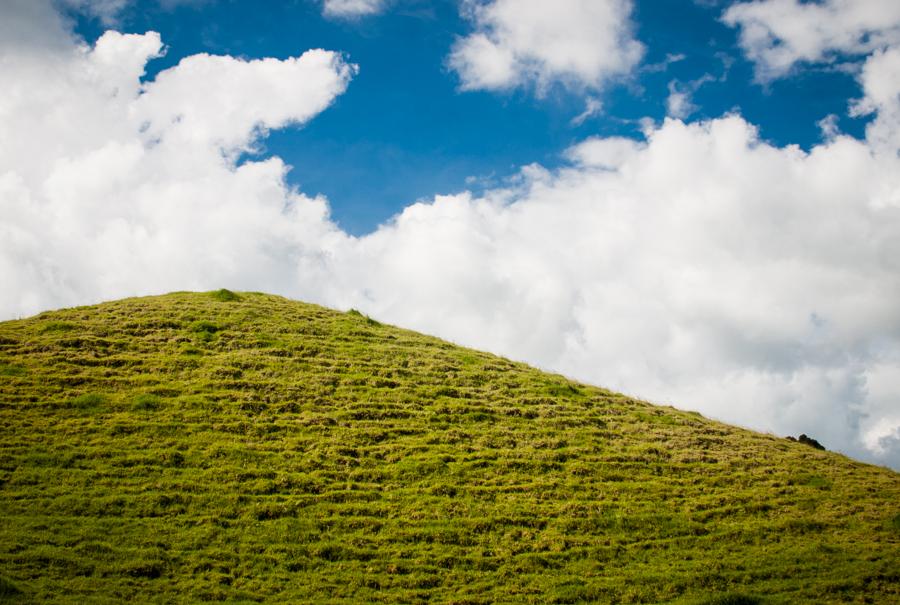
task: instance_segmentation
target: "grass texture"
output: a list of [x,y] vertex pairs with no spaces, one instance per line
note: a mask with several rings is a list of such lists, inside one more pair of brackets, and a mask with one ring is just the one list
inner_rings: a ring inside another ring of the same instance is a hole
[[0,323],[0,602],[119,603],[232,602],[351,603],[682,603],[687,604],[900,603],[900,474],[784,439],[744,430],[565,379],[505,359],[379,323],[354,311],[343,313],[270,295],[226,292],[178,293],[44,313],[34,318]]

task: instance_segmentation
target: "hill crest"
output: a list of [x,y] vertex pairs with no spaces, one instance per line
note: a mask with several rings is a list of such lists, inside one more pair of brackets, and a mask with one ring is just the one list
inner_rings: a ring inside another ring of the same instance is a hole
[[900,598],[900,475],[828,452],[661,407],[372,320],[356,312],[343,313],[270,295],[222,292],[178,293],[62,310],[0,324],[0,413],[3,460],[0,470],[0,577],[24,599],[84,601],[152,596],[152,600],[443,602],[710,602],[730,598],[757,603],[820,602]]

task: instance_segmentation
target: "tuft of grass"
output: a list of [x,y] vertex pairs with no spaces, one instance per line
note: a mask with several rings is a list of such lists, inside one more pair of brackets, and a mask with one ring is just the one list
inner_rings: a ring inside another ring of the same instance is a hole
[[132,410],[137,411],[158,411],[162,406],[163,402],[162,398],[157,395],[149,393],[145,393],[134,396],[132,403]]
[[196,321],[191,324],[191,329],[193,332],[200,333],[214,334],[222,329],[214,323],[209,321],[203,320],[199,320],[201,321]]
[[222,302],[232,302],[241,300],[240,296],[232,291],[223,288],[212,292],[210,295],[213,299]]
[[217,325],[211,321],[203,320],[193,322],[190,326],[190,330],[203,342],[209,342],[213,340],[215,336],[222,329]]
[[0,376],[12,377],[17,376],[22,376],[26,373],[26,369],[22,366],[10,363],[0,362]]
[[828,479],[820,475],[811,473],[799,473],[791,477],[790,477],[788,481],[790,485],[797,485],[810,487],[824,490],[831,489],[833,483]]
[[821,476],[813,475],[808,480],[806,483],[809,487],[820,489],[830,489],[832,485],[829,480]]
[[351,308],[347,313],[348,315],[360,318],[364,320],[367,325],[376,326],[381,326],[382,324],[376,320],[362,313],[355,308]]
[[5,578],[0,577],[0,601],[12,602],[17,601],[23,596],[23,592],[13,583]]
[[107,398],[105,395],[97,393],[85,393],[73,399],[68,402],[68,407],[83,410],[91,409],[99,407],[107,403]]
[[563,383],[552,383],[547,386],[547,394],[552,397],[581,397],[581,392],[576,385],[567,381]]
[[75,324],[62,321],[50,321],[43,324],[42,325],[39,331],[41,334],[57,332],[66,332],[74,330],[78,327]]
[[900,532],[900,513],[896,513],[891,519],[889,523],[890,527],[894,530]]

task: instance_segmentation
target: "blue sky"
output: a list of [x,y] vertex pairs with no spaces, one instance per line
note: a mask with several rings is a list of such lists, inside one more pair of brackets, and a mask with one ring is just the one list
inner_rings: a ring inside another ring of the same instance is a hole
[[[842,131],[861,137],[867,119],[846,116],[848,99],[861,94],[854,75],[829,68],[807,69],[791,78],[760,84],[753,81],[753,67],[737,46],[737,29],[721,23],[722,6],[690,0],[659,0],[636,2],[633,17],[636,38],[646,44],[646,54],[636,72],[610,81],[602,91],[591,94],[602,102],[604,110],[576,126],[571,121],[585,110],[585,93],[557,85],[538,99],[531,90],[460,92],[460,77],[446,66],[453,41],[473,31],[453,0],[398,0],[384,13],[343,19],[323,17],[319,3],[308,0],[266,3],[212,0],[171,5],[152,0],[138,0],[119,13],[117,27],[124,32],[159,31],[168,49],[165,57],[148,62],[148,80],[188,55],[204,52],[249,58],[295,56],[312,47],[343,52],[361,70],[334,106],[304,126],[274,131],[262,144],[261,153],[277,155],[293,167],[288,180],[306,193],[327,195],[333,217],[344,230],[357,235],[366,234],[416,200],[439,194],[496,185],[532,161],[551,168],[563,162],[562,152],[572,144],[591,135],[640,136],[640,119],[663,120],[671,81],[688,83],[709,75],[717,80],[704,83],[692,97],[697,108],[690,118],[710,118],[737,111],[758,127],[763,138],[779,145],[796,144],[806,149],[822,139],[817,122],[831,113],[839,116]],[[107,27],[97,19],[76,13],[78,33],[92,43]],[[667,64],[673,55],[685,58]]]

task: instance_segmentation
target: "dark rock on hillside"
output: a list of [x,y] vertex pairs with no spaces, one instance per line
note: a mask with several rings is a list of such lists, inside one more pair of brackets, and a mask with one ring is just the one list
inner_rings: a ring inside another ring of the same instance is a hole
[[810,437],[805,434],[802,434],[797,438],[790,436],[787,437],[788,440],[799,442],[812,447],[816,449],[823,450],[827,449],[819,442],[815,439]]

